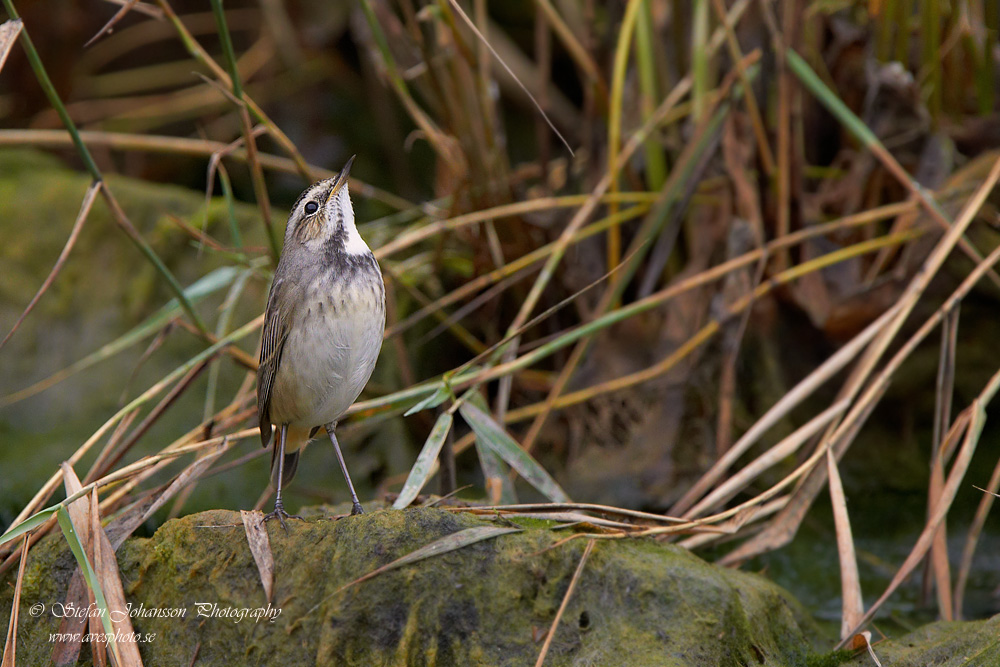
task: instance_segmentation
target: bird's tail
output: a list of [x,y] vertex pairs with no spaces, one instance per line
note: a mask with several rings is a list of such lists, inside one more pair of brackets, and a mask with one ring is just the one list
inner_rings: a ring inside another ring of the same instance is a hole
[[[281,468],[281,482],[282,488],[287,487],[294,476],[297,469],[300,453],[310,439],[308,430],[289,427],[287,432],[284,459]],[[272,444],[271,472],[270,477],[272,486],[277,488],[279,470],[277,453],[278,449],[277,438],[280,437],[279,429],[275,429],[275,440]]]

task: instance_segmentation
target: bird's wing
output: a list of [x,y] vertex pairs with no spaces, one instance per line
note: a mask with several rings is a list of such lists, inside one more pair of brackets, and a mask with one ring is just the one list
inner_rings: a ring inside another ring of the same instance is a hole
[[282,278],[275,278],[270,290],[265,315],[259,364],[257,374],[257,396],[258,414],[262,446],[267,447],[272,433],[272,424],[270,420],[270,410],[271,394],[276,373],[281,360],[282,352],[288,333],[288,324],[291,314],[287,308],[283,310],[278,307],[279,298],[287,284]]

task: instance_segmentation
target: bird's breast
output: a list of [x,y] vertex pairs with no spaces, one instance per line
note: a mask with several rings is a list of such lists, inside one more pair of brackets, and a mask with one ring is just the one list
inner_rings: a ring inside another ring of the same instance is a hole
[[369,275],[355,273],[349,280],[320,278],[307,288],[292,320],[276,374],[271,409],[272,421],[277,424],[286,423],[302,427],[318,426],[337,420],[347,410],[364,388],[374,368],[382,342],[385,322],[384,291],[380,274]]

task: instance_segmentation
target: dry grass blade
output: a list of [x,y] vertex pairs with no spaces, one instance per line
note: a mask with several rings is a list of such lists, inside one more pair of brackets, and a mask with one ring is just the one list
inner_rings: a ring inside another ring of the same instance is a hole
[[84,196],[79,213],[64,247],[51,271],[36,294],[31,300],[10,330],[0,343],[0,350],[5,345],[53,282],[64,264],[76,242],[88,216],[100,187],[100,183],[96,181],[91,183]]
[[882,664],[877,657],[871,644],[871,631],[865,631],[856,634],[851,638],[850,647],[853,650],[860,650],[865,649],[874,663],[876,667],[882,667]]
[[520,532],[522,528],[498,526],[481,526],[461,530],[439,539],[374,570],[337,589],[337,593],[375,577],[385,572],[462,548],[478,542],[514,532]]
[[[57,667],[71,667],[78,664],[87,619],[66,615],[61,620],[58,631],[60,638],[54,641],[51,656],[53,665]],[[68,606],[85,607],[88,599],[88,592],[84,578],[78,570],[71,578],[63,603]]]
[[124,638],[116,645],[122,659],[116,663],[125,667],[139,667],[143,664],[138,649],[138,643],[129,639],[134,636],[134,631],[130,618],[129,607],[125,597],[114,549],[101,525],[97,489],[93,488],[90,495],[91,544],[94,555],[94,569],[105,595],[112,625],[118,637]]
[[[96,501],[92,505],[89,492],[97,490],[92,487],[85,490],[69,462],[62,462],[61,468],[67,499],[57,514],[58,519],[66,540],[77,559],[80,571],[87,582],[87,590],[91,604],[96,604],[101,611],[100,617],[88,614],[90,632],[102,637],[102,629],[108,636],[113,635],[113,622],[105,586],[105,579],[100,570],[101,564],[100,542],[98,534],[103,535],[98,517],[96,524],[98,532],[94,531],[94,515],[97,511]],[[109,647],[117,664],[122,665],[121,643],[109,636],[108,641],[90,642],[95,664],[106,665],[106,652]]]
[[195,481],[223,454],[231,447],[231,438],[223,435],[223,441],[217,449],[202,456],[182,470],[170,484],[136,520],[135,528],[145,522],[161,507],[182,489]]
[[527,95],[549,127],[561,141],[571,156],[575,154],[568,142],[555,126],[535,97],[500,56],[475,24],[468,16],[456,0],[449,0],[451,5],[480,41],[488,48],[490,52]]
[[[147,402],[197,364],[213,355],[223,348],[257,330],[264,323],[262,314],[249,323],[228,335],[167,375],[111,417],[75,451],[67,461],[70,465],[74,465],[82,459],[104,435],[136,408]],[[53,474],[11,524],[15,526],[40,510],[43,504],[56,489],[62,477],[62,471]],[[169,454],[144,458],[92,484],[99,485],[131,476],[135,470],[144,469],[163,459],[180,455],[188,450],[178,449]],[[240,434],[233,434],[233,438],[243,437]]]
[[888,323],[895,313],[895,309],[891,309],[867,327],[788,392],[758,420],[754,424],[696,483],[671,509],[672,514],[686,514],[688,510],[702,494],[715,485],[728,468],[732,465],[769,429],[790,413],[793,408],[811,395],[831,377],[837,373],[867,345]]
[[732,530],[722,532],[698,534],[676,543],[680,546],[691,551],[717,540],[728,534],[733,534],[746,525],[757,522],[771,516],[782,509],[788,503],[788,496],[783,496],[749,509],[734,516],[726,522],[719,524],[719,529],[724,529],[731,525]]
[[23,27],[23,23],[21,19],[15,19],[6,21],[0,25],[0,72],[2,70],[7,58]]
[[[953,225],[936,245],[897,302],[897,312],[891,321],[873,341],[845,384],[837,398],[856,397],[933,279],[975,218],[1000,177],[1000,159],[996,159],[988,176],[967,203]],[[792,539],[816,496],[824,485],[826,470],[822,467],[813,471],[796,492],[796,498],[765,530],[742,545],[726,558],[740,560],[782,546]],[[842,437],[845,432],[860,429],[860,417],[868,408],[863,400],[857,404],[836,429],[830,428],[819,447],[824,447],[833,441],[838,443],[835,453],[839,459],[854,439]],[[936,323],[984,274],[993,273],[992,266],[998,259],[998,248],[980,262],[950,299],[926,324]],[[891,374],[912,348],[905,346],[881,372],[877,380],[868,384],[867,395],[883,391]],[[911,340],[921,339],[930,332],[926,325]]]
[[[67,503],[67,509],[77,531],[81,536],[81,541],[86,549],[90,549],[89,537],[90,517],[90,509],[87,498],[79,497],[76,501]],[[83,487],[78,477],[69,462],[63,462],[60,467],[62,472],[62,477],[67,499],[79,493]]]
[[[945,439],[942,435],[944,428],[951,420],[952,398],[954,389],[955,364],[959,308],[946,313],[942,323],[942,335],[936,389],[931,473],[928,496],[928,516],[937,503],[944,483],[944,466],[948,453],[944,451]],[[935,588],[941,620],[950,621],[954,619],[951,578],[947,542],[947,521],[942,521],[931,548],[930,563],[933,571]]]
[[263,513],[259,511],[253,511],[239,510],[250,550],[257,566],[266,599],[269,604],[272,600],[274,577],[274,564],[268,534],[264,527]]
[[547,635],[534,667],[542,667],[564,612],[579,580],[589,556],[595,544],[595,540],[591,539],[586,546],[558,610]]
[[974,454],[986,419],[985,407],[995,395],[1000,386],[1000,372],[996,372],[983,391],[967,409],[971,418],[962,446],[957,455],[939,500],[912,550],[883,593],[862,618],[851,635],[872,619],[879,608],[907,577],[913,572],[930,548],[938,529],[949,510]]
[[84,44],[84,48],[90,47],[93,44],[104,34],[112,32],[114,27],[127,13],[133,9],[135,5],[139,4],[140,0],[126,0],[120,8],[110,20],[92,37]]
[[792,455],[821,429],[844,412],[849,406],[848,400],[841,400],[828,408],[748,464],[738,473],[716,488],[700,502],[684,514],[683,518],[689,519],[699,515],[724,502],[746,487],[763,472],[777,464],[785,458]]
[[991,508],[997,495],[997,491],[1000,487],[1000,458],[993,471],[986,489],[981,489],[984,493],[968,531],[958,571],[953,598],[955,617],[957,621],[963,618],[962,609],[965,589],[971,569],[977,543]]
[[[173,155],[185,155],[207,157],[227,147],[227,143],[200,139],[153,135],[136,135],[125,133],[97,131],[81,131],[80,136],[87,145],[103,147],[118,150],[144,151]],[[72,138],[68,132],[60,130],[6,130],[0,130],[0,146],[26,146],[60,148],[72,145]],[[305,172],[301,170],[295,160],[270,154],[258,153],[258,158],[262,166],[275,171],[292,174],[302,174],[305,179],[317,179],[334,177],[337,172],[319,166],[304,164]],[[351,176],[349,183],[352,194],[377,200],[392,208],[402,211],[414,210],[415,205],[406,200]],[[249,160],[245,147],[233,151],[228,157],[244,162]],[[429,212],[435,208],[428,204],[424,206]]]
[[452,511],[493,515],[506,512],[557,511],[585,511],[600,514],[619,516],[655,523],[686,523],[683,519],[635,510],[591,503],[525,503],[525,504],[494,506],[478,506],[471,508],[443,508]]
[[16,661],[17,628],[18,624],[20,598],[29,545],[27,534],[22,540],[22,556],[19,566],[13,596],[11,614],[2,659],[0,667],[15,667]]
[[842,603],[841,638],[846,639],[853,628],[857,626],[864,613],[864,607],[855,548],[850,521],[847,509],[847,503],[836,462],[831,450],[827,450],[827,467],[829,479],[829,487],[836,531],[837,547],[841,576]]

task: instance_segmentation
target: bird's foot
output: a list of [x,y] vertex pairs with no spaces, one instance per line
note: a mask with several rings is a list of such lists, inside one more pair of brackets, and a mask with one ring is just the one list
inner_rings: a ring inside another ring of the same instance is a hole
[[288,530],[285,521],[286,518],[291,519],[297,519],[301,521],[305,521],[300,515],[291,515],[286,512],[283,506],[280,502],[276,502],[274,510],[270,513],[264,516],[264,522],[276,518],[278,519],[282,527],[287,534]]
[[351,516],[359,515],[366,513],[360,503],[356,502],[352,506]]

